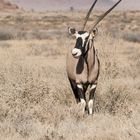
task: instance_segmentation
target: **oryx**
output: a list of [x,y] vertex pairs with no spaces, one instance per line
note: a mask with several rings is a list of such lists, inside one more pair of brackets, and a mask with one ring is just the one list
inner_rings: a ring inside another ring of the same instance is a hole
[[[95,0],[93,4],[88,12],[83,26],[82,31],[78,31],[74,28],[70,28],[69,26],[68,30],[69,34],[75,37],[76,39],[76,41],[75,46],[70,46],[68,49],[66,65],[66,68],[69,81],[77,102],[83,105],[83,110],[84,112],[86,108],[88,110],[89,114],[93,114],[93,101],[98,79],[99,74],[100,66],[99,60],[95,50],[94,44],[94,40],[97,33],[97,29],[96,27],[99,22],[115,7],[119,4],[121,0],[120,0],[112,7],[101,16],[99,18],[95,23],[93,27],[89,32],[84,30],[86,25],[86,23],[93,8],[97,1],[98,0]],[[89,100],[87,101],[85,93],[86,93],[87,88],[89,88]]]

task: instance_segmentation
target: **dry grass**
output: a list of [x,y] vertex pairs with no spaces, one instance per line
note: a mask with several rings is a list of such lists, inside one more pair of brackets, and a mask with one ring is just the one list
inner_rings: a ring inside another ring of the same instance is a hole
[[[62,27],[61,23],[63,22],[63,33],[65,27],[72,18],[70,13],[64,14],[60,13],[49,13],[48,16],[40,14],[40,22],[38,19],[38,13],[25,15],[26,14],[21,14],[27,21],[32,22],[27,27],[23,21],[23,26],[27,31],[36,29],[41,30],[46,26],[50,32],[50,37],[45,40],[41,39],[24,40],[15,38],[14,40],[4,41],[0,41],[0,137],[1,140],[70,140],[74,139],[89,140],[140,140],[140,106],[139,102],[140,98],[140,75],[139,77],[140,69],[140,52],[139,43],[128,42],[118,38],[114,38],[107,33],[103,25],[101,25],[102,31],[99,31],[99,36],[95,43],[101,63],[101,69],[94,107],[95,111],[93,116],[81,116],[80,109],[76,104],[66,75],[65,66],[65,56],[67,47],[75,41],[69,39],[64,33],[57,36],[53,36],[56,31],[58,32]],[[73,24],[79,23],[80,18],[76,19],[76,17],[79,17],[80,13],[75,13],[73,19]],[[11,18],[8,14],[3,14],[0,24],[4,26],[3,24],[7,18]],[[113,20],[119,20],[121,14],[116,13]],[[48,20],[49,16],[49,22],[55,23],[50,26],[41,19]],[[18,22],[14,22],[12,26],[14,26],[22,21],[18,18]],[[63,18],[67,17],[66,20],[59,20],[61,16],[59,15],[63,15]],[[14,21],[11,19],[7,22],[7,26]],[[129,13],[132,15],[139,15],[139,13]],[[57,24],[52,20],[57,18]],[[33,24],[36,18],[37,22],[36,25]],[[120,25],[124,25],[124,21],[119,23]],[[128,15],[128,22],[130,17]],[[30,16],[31,21],[29,19]]]

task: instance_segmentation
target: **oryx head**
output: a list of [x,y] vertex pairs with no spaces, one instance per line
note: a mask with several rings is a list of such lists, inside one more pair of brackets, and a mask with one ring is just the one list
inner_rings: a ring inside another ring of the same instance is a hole
[[74,28],[70,28],[69,26],[68,31],[68,33],[76,38],[76,41],[75,46],[72,50],[72,55],[77,58],[77,57],[81,57],[80,56],[85,54],[88,50],[89,49],[88,46],[89,48],[88,42],[89,44],[89,40],[92,40],[92,42],[95,37],[98,31],[96,27],[99,23],[99,22],[103,20],[105,16],[111,12],[122,0],[120,0],[116,3],[108,10],[102,15],[100,16],[94,24],[91,30],[87,31],[84,30],[87,22],[91,13],[91,12],[95,5],[97,1],[98,0],[95,0],[88,12],[85,19],[83,26],[81,31],[78,31]]
[[85,55],[89,48],[89,44],[88,44],[89,42],[87,41],[91,40],[93,41],[95,36],[97,33],[97,28],[96,28],[91,32],[93,33],[90,33],[86,31],[78,31],[74,28],[69,27],[68,30],[68,31],[70,35],[75,37],[76,41],[74,48],[72,50],[72,55],[76,58],[80,57],[81,55]]

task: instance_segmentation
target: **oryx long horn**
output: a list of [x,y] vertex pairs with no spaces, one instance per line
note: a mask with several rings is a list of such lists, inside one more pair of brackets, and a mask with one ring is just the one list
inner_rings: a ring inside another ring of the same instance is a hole
[[86,24],[92,11],[97,1],[98,0],[95,0],[91,7],[90,8],[85,18],[84,25],[83,24],[82,30],[84,31]]
[[108,10],[101,16],[99,18],[95,23],[91,30],[92,31],[103,18],[104,20],[104,17],[110,13],[122,0],[120,0],[116,3]]

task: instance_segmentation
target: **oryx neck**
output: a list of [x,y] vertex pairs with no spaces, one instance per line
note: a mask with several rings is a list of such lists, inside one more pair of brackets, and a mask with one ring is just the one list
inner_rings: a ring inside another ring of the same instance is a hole
[[[84,48],[86,48],[86,50],[84,54],[83,55],[85,58],[86,56],[87,55],[89,50],[93,47],[93,42],[94,44],[93,39],[90,38],[90,34],[87,41],[85,44]],[[91,49],[91,51],[92,51],[92,50]]]

